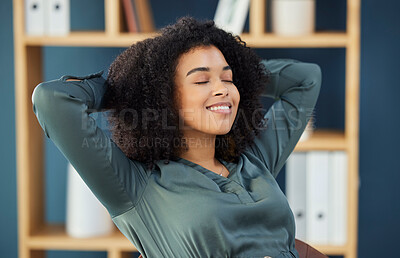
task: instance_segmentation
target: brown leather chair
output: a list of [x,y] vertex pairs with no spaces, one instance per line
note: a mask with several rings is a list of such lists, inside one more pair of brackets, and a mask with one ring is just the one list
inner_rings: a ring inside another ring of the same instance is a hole
[[[295,247],[299,254],[299,258],[326,258],[328,257],[304,242],[300,240],[296,239],[295,240]],[[138,258],[143,258],[141,254]]]
[[328,257],[306,243],[300,240],[296,239],[295,240],[295,247],[299,254],[299,258],[326,258]]

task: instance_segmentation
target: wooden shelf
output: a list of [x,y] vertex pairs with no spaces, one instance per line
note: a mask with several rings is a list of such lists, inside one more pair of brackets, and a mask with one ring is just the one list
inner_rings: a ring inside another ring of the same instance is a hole
[[[68,236],[64,224],[49,224],[45,222],[45,213],[44,154],[43,131],[33,113],[31,99],[34,86],[43,81],[43,69],[42,46],[93,47],[128,47],[138,41],[155,36],[160,32],[148,33],[124,33],[121,24],[123,15],[121,1],[111,0],[104,0],[105,8],[105,31],[78,31],[62,37],[36,36],[25,36],[24,19],[24,0],[13,0],[13,9],[15,68],[16,134],[17,156],[18,204],[18,237],[20,258],[45,258],[45,250],[62,250],[107,251],[108,258],[126,258],[138,249],[115,228],[115,232],[107,236],[81,239]],[[293,151],[330,150],[339,150],[346,151],[348,158],[348,172],[347,235],[347,243],[342,246],[308,244],[328,255],[343,255],[347,258],[357,258],[358,224],[358,196],[359,178],[358,174],[359,104],[360,35],[360,0],[347,0],[346,31],[318,31],[308,36],[294,37],[285,37],[265,32],[266,15],[265,0],[251,0],[249,19],[249,33],[243,33],[240,37],[251,48],[346,48],[345,69],[345,131],[316,129],[308,140],[299,142]]]
[[[138,41],[143,40],[147,38],[156,36],[159,33],[121,33],[114,35],[110,35],[100,31],[101,32],[72,32],[67,36],[58,37],[40,36],[25,36],[24,39],[26,45],[31,46],[82,46],[105,47],[127,47]],[[346,47],[348,39],[346,32],[318,32],[309,36],[293,37],[288,37],[278,36],[272,33],[266,33],[256,36],[249,34],[241,34],[241,39],[245,41],[248,46],[256,48],[258,47],[263,48],[267,47],[272,48],[292,48],[296,47],[300,48],[309,47],[319,47]]]
[[66,36],[55,37],[45,36],[25,36],[24,39],[26,45],[31,46],[76,46],[83,47],[81,46],[94,47],[127,47],[138,41],[140,41],[150,37],[154,37],[158,33],[139,33],[135,34],[123,33],[112,36],[109,35],[104,32],[73,32]]
[[304,141],[299,141],[294,150],[295,151],[301,151],[322,150],[326,150],[330,151],[339,150],[346,150],[346,144],[345,135],[343,131],[333,130],[327,130],[317,129],[311,134],[310,138]]
[[31,249],[42,250],[52,249],[53,250],[73,250],[96,251],[106,251],[112,249],[117,249],[127,251],[137,251],[137,250],[122,233],[116,230],[111,234],[106,236],[86,238],[75,238],[68,235],[64,224],[48,224],[36,233],[28,238],[28,245]]
[[260,35],[254,36],[250,34],[243,34],[240,36],[242,40],[246,42],[250,47],[259,48],[321,48],[327,48],[346,47],[348,41],[348,37],[346,32],[317,32],[307,36],[301,36],[291,37],[279,36],[272,33],[265,33]]

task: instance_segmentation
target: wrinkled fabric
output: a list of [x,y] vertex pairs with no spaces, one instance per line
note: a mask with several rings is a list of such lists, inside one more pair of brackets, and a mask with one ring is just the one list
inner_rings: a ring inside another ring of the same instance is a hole
[[[238,163],[232,163],[220,160],[230,172],[227,179],[197,164],[183,158],[156,161],[156,166],[150,171],[143,163],[128,159],[117,146],[96,123],[90,114],[101,109],[103,96],[107,86],[101,72],[83,76],[64,75],[59,79],[41,83],[35,87],[32,97],[33,110],[46,136],[51,139],[78,172],[87,185],[106,208],[116,226],[133,244],[144,257],[299,257],[295,247],[295,228],[294,217],[286,198],[275,179],[296,145],[310,118],[318,97],[321,83],[321,71],[318,65],[290,59],[272,59],[262,61],[270,75],[270,80],[262,95],[276,100],[265,114],[268,126],[256,138],[253,145],[240,155]],[[66,81],[71,78],[81,81]]]

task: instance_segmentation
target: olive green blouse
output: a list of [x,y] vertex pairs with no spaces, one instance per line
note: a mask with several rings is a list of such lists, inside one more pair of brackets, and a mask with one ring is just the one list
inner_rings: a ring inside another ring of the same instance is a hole
[[[311,115],[319,94],[321,82],[321,71],[318,65],[290,59],[272,59],[263,61],[271,76],[263,95],[274,99],[274,103],[264,115],[268,118],[267,127],[255,140],[253,145],[241,154],[237,164],[220,160],[230,172],[229,177],[223,177],[201,166],[183,158],[168,161],[158,160],[154,169],[148,170],[143,163],[128,158],[96,123],[90,113],[99,112],[102,107],[102,98],[107,86],[101,72],[85,76],[64,75],[59,79],[43,82],[36,86],[32,96],[33,110],[43,130],[75,168],[88,186],[106,208],[117,227],[128,238],[144,257],[299,257],[295,247],[295,228],[294,217],[285,196],[278,185],[275,179],[300,138]],[[66,81],[71,78],[80,79],[80,81]]]

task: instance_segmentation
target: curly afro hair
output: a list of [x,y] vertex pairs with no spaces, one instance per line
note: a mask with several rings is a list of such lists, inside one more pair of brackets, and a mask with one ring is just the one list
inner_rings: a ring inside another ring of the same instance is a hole
[[[179,19],[176,23],[162,28],[159,35],[133,44],[119,55],[110,66],[107,78],[108,87],[104,97],[104,107],[114,111],[108,116],[113,140],[128,158],[145,163],[148,168],[153,168],[154,161],[163,159],[173,160],[188,148],[179,125],[179,110],[177,109],[174,79],[179,57],[183,54],[196,47],[207,46],[214,46],[219,49],[232,69],[234,82],[240,94],[240,101],[237,114],[230,132],[224,135],[217,135],[215,140],[227,144],[216,144],[215,157],[231,162],[237,162],[239,156],[245,148],[252,144],[254,138],[266,124],[263,118],[262,107],[259,97],[269,79],[269,73],[262,63],[260,58],[240,38],[217,27],[212,20],[200,21],[188,16]],[[252,118],[250,123],[247,118]]]

